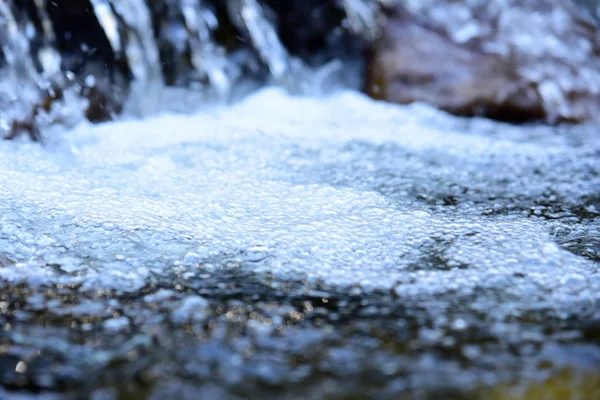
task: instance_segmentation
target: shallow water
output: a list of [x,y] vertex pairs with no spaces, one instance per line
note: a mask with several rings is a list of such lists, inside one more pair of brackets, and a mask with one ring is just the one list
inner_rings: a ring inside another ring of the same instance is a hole
[[200,394],[221,398],[363,396],[392,399],[400,393],[433,397],[440,393],[467,393],[482,386],[541,379],[566,366],[580,372],[599,367],[600,357],[593,321],[600,319],[599,296],[600,144],[597,127],[509,126],[485,120],[458,119],[421,105],[404,107],[375,102],[354,92],[340,92],[327,97],[292,97],[277,89],[265,89],[232,107],[208,109],[192,115],[165,115],[56,132],[44,145],[0,141],[0,322],[5,325],[0,344],[0,379],[5,388],[85,395],[93,392],[103,398],[149,398],[185,391],[191,399]]

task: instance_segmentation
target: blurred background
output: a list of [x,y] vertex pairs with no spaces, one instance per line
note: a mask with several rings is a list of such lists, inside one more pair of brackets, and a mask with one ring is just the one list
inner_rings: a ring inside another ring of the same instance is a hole
[[0,176],[0,400],[315,399],[595,400],[600,398],[600,155],[598,116],[600,105],[600,1],[567,0],[0,0],[0,139]]

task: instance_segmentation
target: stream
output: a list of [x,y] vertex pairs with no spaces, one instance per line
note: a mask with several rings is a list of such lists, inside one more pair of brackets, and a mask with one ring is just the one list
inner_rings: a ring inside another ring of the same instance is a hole
[[[239,17],[269,75],[262,84],[231,80],[234,65],[210,39],[211,30],[192,3],[181,0],[186,23],[195,27],[191,49],[222,59],[206,65],[191,59],[191,67],[206,77],[206,91],[175,90],[157,67],[159,47],[151,36],[151,14],[142,1],[89,1],[114,51],[123,51],[131,69],[125,112],[114,120],[93,125],[82,116],[87,105],[64,80],[79,80],[61,71],[52,33],[37,45],[45,63],[31,57],[29,43],[8,3],[0,0],[3,65],[0,93],[4,126],[37,101],[39,92],[59,85],[65,93],[50,111],[37,116],[42,140],[0,141],[0,399],[297,399],[600,399],[600,146],[597,123],[548,125],[539,123],[515,125],[485,119],[456,117],[425,104],[397,105],[374,100],[352,88],[323,81],[333,79],[328,68],[302,69],[302,81],[290,81],[288,70],[300,71],[260,12],[260,3],[248,0],[230,1],[230,13]],[[123,47],[114,17],[139,34]],[[347,1],[350,10],[373,10],[373,2]]]

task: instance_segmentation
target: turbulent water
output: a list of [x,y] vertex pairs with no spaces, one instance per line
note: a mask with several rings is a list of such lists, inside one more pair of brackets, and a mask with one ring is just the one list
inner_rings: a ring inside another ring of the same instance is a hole
[[[527,268],[528,260],[539,274],[529,276],[539,288],[554,286],[558,265],[562,276],[586,274],[596,266],[561,249],[551,237],[563,235],[562,210],[551,210],[548,223],[543,202],[561,201],[565,208],[584,207],[588,201],[590,214],[595,211],[598,181],[594,137],[572,149],[566,142],[580,138],[554,135],[520,143],[500,132],[486,135],[425,126],[405,110],[374,103],[349,92],[326,100],[291,99],[276,91],[266,91],[229,110],[219,110],[190,117],[171,116],[79,129],[64,135],[55,149],[3,144],[1,201],[4,238],[20,238],[15,248],[4,248],[5,255],[18,262],[40,257],[40,265],[4,270],[5,278],[14,279],[23,274],[29,282],[59,282],[137,290],[167,264],[182,260],[186,251],[191,264],[222,255],[286,277],[311,277],[337,284],[359,284],[369,287],[393,287],[435,249],[443,264],[417,275],[429,281],[427,292],[446,291],[451,282],[468,292],[491,277],[511,275]],[[89,270],[77,258],[64,268],[84,271],[70,278],[57,269],[48,271],[47,264],[64,264],[43,259],[56,256],[51,249],[67,247],[71,256],[112,263],[112,269]],[[133,250],[140,253],[128,261],[117,259]],[[413,285],[407,282],[396,290],[412,290]]]
[[[563,395],[583,399],[600,399],[600,273],[600,144],[597,125],[560,126],[508,125],[481,119],[459,119],[421,104],[401,106],[377,102],[349,89],[323,95],[339,83],[335,72],[357,72],[335,61],[311,73],[282,44],[263,1],[228,0],[225,12],[253,51],[228,53],[215,39],[219,24],[213,9],[195,1],[163,1],[164,9],[147,7],[143,1],[91,0],[91,11],[114,56],[127,64],[131,81],[115,95],[129,98],[123,118],[94,126],[81,118],[89,102],[79,95],[103,80],[91,67],[75,72],[64,69],[77,55],[57,51],[57,38],[51,29],[57,18],[37,1],[31,2],[37,23],[23,16],[18,3],[0,1],[0,137],[17,125],[30,129],[41,142],[0,141],[0,399],[241,399],[245,398],[524,399]],[[370,40],[375,37],[384,0],[346,0],[335,3],[345,14],[345,28]],[[216,105],[258,87],[262,80],[241,83],[242,69],[259,62],[281,88],[266,87],[234,105]],[[187,57],[191,71],[176,77],[158,67],[166,45],[176,66]],[[151,32],[155,13],[168,15],[158,32]],[[97,63],[103,49],[79,49]],[[194,90],[166,88],[179,78]]]
[[[161,0],[150,2],[143,0],[60,0],[56,1],[34,0],[21,1],[1,0],[0,5],[0,105],[4,110],[0,117],[0,137],[14,137],[24,130],[36,137],[51,125],[73,126],[85,115],[92,121],[111,119],[125,106],[126,113],[142,116],[164,109],[165,85],[190,88],[212,103],[236,99],[258,84],[270,81],[297,92],[315,92],[315,87],[322,88],[323,76],[316,76],[317,82],[307,81],[307,68],[299,58],[291,55],[278,34],[273,11],[265,4],[256,0],[229,0],[222,2],[190,0]],[[329,16],[346,14],[347,28],[355,35],[374,39],[381,14],[381,6],[390,2],[386,0],[346,0],[339,2],[323,3],[310,14],[319,19],[322,12],[326,15],[320,25],[341,23],[342,18]],[[320,72],[327,77],[339,67],[339,61],[327,54],[320,64],[331,62]],[[334,48],[342,47],[342,33],[325,34],[316,41],[331,42],[331,36],[341,43]],[[351,53],[360,53],[362,47],[355,42]]]
[[[0,378],[5,387],[68,391],[118,387],[117,373],[140,380],[149,397],[186,390],[191,398],[205,392],[233,398],[278,393],[285,399],[332,394],[331,384],[345,382],[339,397],[358,389],[348,381],[352,376],[363,394],[433,393],[437,390],[465,390],[521,376],[532,379],[572,364],[577,372],[599,367],[600,347],[586,343],[586,324],[599,318],[599,145],[596,128],[513,127],[484,120],[461,120],[420,105],[404,107],[375,102],[353,92],[341,92],[324,98],[292,97],[277,89],[265,89],[232,108],[217,108],[191,115],[166,115],[94,126],[85,125],[55,136],[44,145],[0,142],[0,264],[2,332]],[[541,361],[553,368],[539,370]],[[96,382],[83,379],[93,372]]]

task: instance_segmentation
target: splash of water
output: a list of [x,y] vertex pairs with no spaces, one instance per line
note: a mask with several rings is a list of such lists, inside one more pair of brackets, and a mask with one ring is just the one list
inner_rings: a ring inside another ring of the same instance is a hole
[[5,0],[0,0],[0,43],[4,57],[8,67],[8,70],[12,77],[11,82],[26,81],[35,81],[39,78],[30,53],[29,40],[26,35],[19,26],[11,8]]
[[42,68],[42,74],[45,80],[49,82],[54,80],[59,82],[60,86],[64,86],[64,82],[62,81],[61,66],[61,56],[56,47],[56,39],[52,24],[45,6],[45,0],[33,0],[36,7],[37,13],[41,21],[42,33],[43,31],[44,44],[38,52],[38,59]]
[[229,12],[232,19],[237,26],[244,31],[251,41],[253,46],[259,54],[263,62],[266,63],[271,74],[277,81],[281,81],[289,71],[289,57],[284,47],[279,39],[276,31],[273,26],[266,17],[263,9],[257,0],[228,0],[228,6]]
[[5,63],[4,68],[0,61],[0,72],[3,76],[0,80],[0,106],[3,111],[0,115],[0,137],[4,137],[12,128],[12,123],[22,115],[28,114],[38,99],[37,88],[43,84],[35,66],[34,61],[30,52],[29,40],[25,31],[19,25],[11,7],[5,0],[0,0],[0,45]]
[[[116,1],[110,0],[90,0],[92,4],[97,17],[105,32],[115,53],[123,56],[127,59],[133,80],[131,86],[130,103],[134,108],[134,112],[138,115],[143,115],[155,111],[163,84],[160,58],[151,21],[150,11],[143,0]],[[126,38],[121,36],[119,30],[119,19],[124,22]]]
[[190,34],[189,42],[191,49],[191,61],[195,69],[202,74],[207,76],[210,83],[222,97],[228,95],[231,89],[231,79],[228,75],[227,70],[227,61],[225,57],[224,49],[215,43],[212,37],[212,31],[217,28],[218,24],[217,18],[210,10],[203,8],[201,2],[194,0],[180,0],[180,5],[186,27]]

